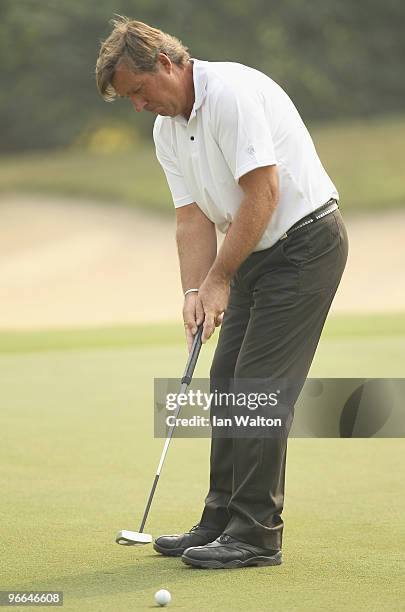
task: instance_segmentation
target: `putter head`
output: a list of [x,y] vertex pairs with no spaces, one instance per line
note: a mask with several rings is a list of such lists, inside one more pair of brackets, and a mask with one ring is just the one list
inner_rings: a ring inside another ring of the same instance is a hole
[[140,545],[149,544],[152,542],[152,535],[150,534],[125,530],[118,531],[116,538],[116,543],[121,545],[128,546]]

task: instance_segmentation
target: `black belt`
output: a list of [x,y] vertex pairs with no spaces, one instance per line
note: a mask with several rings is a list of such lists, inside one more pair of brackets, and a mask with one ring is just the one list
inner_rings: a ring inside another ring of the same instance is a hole
[[303,227],[318,220],[331,213],[338,209],[338,201],[332,197],[328,202],[317,209],[313,212],[306,216],[301,219],[292,226],[281,236],[279,240],[283,240],[287,238],[290,234]]

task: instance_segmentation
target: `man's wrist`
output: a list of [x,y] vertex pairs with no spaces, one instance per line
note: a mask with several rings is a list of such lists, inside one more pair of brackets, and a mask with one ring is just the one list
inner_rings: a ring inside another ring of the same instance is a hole
[[231,280],[233,275],[234,274],[229,271],[225,270],[223,266],[218,263],[214,264],[209,273],[209,276],[215,280],[222,282],[225,284],[229,283]]

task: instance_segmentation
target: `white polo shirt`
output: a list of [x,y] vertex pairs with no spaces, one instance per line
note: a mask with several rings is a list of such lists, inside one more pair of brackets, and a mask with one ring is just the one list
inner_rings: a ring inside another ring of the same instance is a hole
[[254,250],[258,251],[272,246],[295,222],[324,204],[331,198],[339,198],[337,190],[322,165],[310,135],[292,101],[280,86],[263,73],[241,64],[229,62],[211,62],[192,59],[195,101],[189,120],[180,115],[173,117],[156,116],[153,132],[157,157],[165,173],[175,206],[180,207],[195,202],[220,231],[225,233],[232,222],[244,196],[244,192],[238,183],[239,178],[254,168],[277,164],[279,177],[279,202],[261,239]]

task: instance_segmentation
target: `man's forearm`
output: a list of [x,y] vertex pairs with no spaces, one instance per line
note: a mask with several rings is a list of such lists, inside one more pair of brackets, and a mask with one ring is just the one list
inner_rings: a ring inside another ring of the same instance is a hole
[[270,198],[264,195],[256,198],[246,197],[242,202],[233,222],[229,228],[227,234],[209,273],[225,280],[230,280],[242,263],[253,250],[261,238],[271,218],[277,203],[274,198]]
[[191,221],[178,224],[176,232],[176,237],[183,291],[193,288],[199,288],[206,277],[215,259],[217,252],[217,243],[215,227],[213,223],[195,223]]

